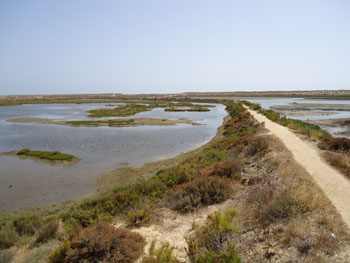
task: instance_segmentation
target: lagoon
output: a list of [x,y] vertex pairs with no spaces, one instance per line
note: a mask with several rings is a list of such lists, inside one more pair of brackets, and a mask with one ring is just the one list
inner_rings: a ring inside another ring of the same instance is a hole
[[12,118],[26,117],[45,118],[59,120],[88,120],[86,111],[98,108],[105,107],[105,104],[34,104],[0,107],[0,152],[7,152],[27,148],[44,151],[58,151],[78,156],[82,160],[74,165],[53,165],[29,159],[23,160],[13,156],[0,155],[0,213],[24,208],[56,203],[88,196],[95,192],[96,188],[95,184],[98,177],[115,169],[122,167],[126,164],[133,166],[139,166],[145,163],[175,156],[181,153],[197,147],[207,142],[216,134],[217,128],[221,125],[226,112],[223,105],[218,104],[208,112],[166,112],[161,108],[156,108],[151,111],[139,113],[130,117],[141,118],[163,118],[172,119],[187,118],[204,125],[179,124],[172,126],[107,127],[75,127],[29,123],[12,123],[5,120]]

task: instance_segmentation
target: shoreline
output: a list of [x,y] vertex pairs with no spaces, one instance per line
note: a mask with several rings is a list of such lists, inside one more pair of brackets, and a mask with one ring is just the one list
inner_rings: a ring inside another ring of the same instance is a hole
[[74,127],[99,127],[103,126],[114,127],[129,127],[151,125],[160,126],[164,126],[180,124],[203,125],[201,124],[185,118],[175,120],[155,118],[143,118],[117,119],[95,120],[88,120],[66,121],[62,121],[51,119],[40,118],[24,117],[20,118],[11,118],[6,120],[7,122],[18,123],[34,123],[43,124],[58,125]]
[[169,158],[157,160],[145,163],[139,166],[129,166],[117,168],[109,172],[99,175],[94,183],[95,189],[93,193],[78,198],[56,203],[19,209],[11,211],[0,212],[0,218],[17,215],[24,212],[31,213],[36,213],[48,215],[53,215],[61,212],[65,209],[74,204],[80,203],[82,201],[87,198],[91,198],[102,193],[107,192],[117,186],[125,186],[133,183],[138,179],[142,178],[146,179],[154,175],[154,173],[164,167],[173,165],[185,159],[209,146],[222,137],[223,130],[225,123],[231,118],[228,114],[222,118],[222,122],[220,126],[218,126],[216,133],[210,140],[205,142],[197,147]]
[[38,162],[49,164],[53,166],[62,165],[64,166],[69,165],[73,165],[79,162],[81,159],[75,156],[73,159],[69,160],[49,160],[33,156],[22,154],[20,155],[16,153],[19,151],[11,151],[7,152],[2,152],[1,151],[0,156],[2,155],[16,157],[20,159],[28,159]]

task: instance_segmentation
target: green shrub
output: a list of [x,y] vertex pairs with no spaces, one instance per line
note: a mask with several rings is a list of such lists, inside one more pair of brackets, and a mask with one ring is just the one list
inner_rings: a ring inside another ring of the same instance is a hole
[[155,242],[153,241],[151,245],[149,250],[149,254],[143,258],[142,263],[179,263],[180,261],[174,256],[173,255],[173,249],[168,242],[164,243],[157,249],[155,249]]
[[16,232],[15,232],[13,228],[8,225],[6,225],[2,227],[0,231],[0,248],[3,249],[9,248],[14,245],[15,245],[16,242],[18,237]]
[[49,259],[51,263],[64,263],[65,261],[66,256],[67,252],[71,247],[70,245],[70,241],[68,240],[66,240],[63,244],[49,254]]
[[232,235],[236,230],[233,221],[236,214],[235,210],[228,210],[223,213],[218,211],[208,217],[207,221],[203,226],[195,228],[195,232],[186,239],[188,246],[188,255],[192,263],[210,262],[214,263],[218,262],[221,263],[232,262],[237,263],[241,262],[233,245],[229,241]]
[[151,205],[151,203],[147,201],[143,201],[138,204],[134,207],[129,210],[127,214],[127,221],[130,225],[137,226],[142,226],[150,223],[153,219],[153,205]]
[[168,199],[168,203],[171,209],[176,210],[182,212],[188,212],[193,211],[203,206],[206,206],[222,202],[228,199],[232,194],[231,182],[227,179],[216,176],[200,176],[192,181],[176,187],[174,191]]
[[237,253],[234,245],[230,243],[229,243],[225,249],[221,252],[220,253],[216,253],[213,251],[209,250],[199,251],[199,253],[193,258],[191,260],[192,263],[204,263],[202,262],[209,263],[241,263],[241,260]]
[[57,220],[53,220],[55,221],[52,221],[43,226],[38,232],[38,236],[36,242],[37,243],[41,243],[46,242],[51,239],[55,237],[59,226],[59,221]]
[[27,215],[22,215],[17,218],[13,220],[13,225],[15,230],[18,234],[23,235],[31,236],[35,234],[40,228],[42,224],[42,223],[38,216],[36,215],[29,214]]
[[20,150],[17,152],[17,155],[21,155],[26,153],[31,151],[30,150],[29,148],[25,148]]
[[178,165],[174,167],[163,169],[157,172],[156,176],[168,187],[170,188],[176,185],[182,184],[191,181],[197,176],[199,175],[198,170],[193,167],[192,167],[190,163],[184,163]]

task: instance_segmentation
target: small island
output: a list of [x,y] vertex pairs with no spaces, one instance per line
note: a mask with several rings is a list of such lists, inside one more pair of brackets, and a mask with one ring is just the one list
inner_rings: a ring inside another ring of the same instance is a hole
[[128,127],[149,125],[151,126],[156,125],[160,126],[182,124],[201,125],[201,124],[188,119],[182,118],[175,120],[164,119],[158,118],[145,118],[123,119],[115,119],[93,120],[87,120],[65,121],[61,121],[49,119],[39,118],[23,117],[25,118],[18,118],[8,119],[7,122],[24,123],[31,123],[48,124],[69,126],[76,127],[82,126],[87,127],[97,127],[101,126],[118,127]]
[[205,112],[210,111],[210,109],[206,107],[204,107],[200,105],[195,105],[191,107],[173,107],[165,108],[165,111],[168,112]]
[[21,150],[16,153],[18,155],[24,155],[32,157],[36,157],[42,159],[44,159],[52,161],[70,161],[74,159],[76,157],[74,156],[69,154],[61,153],[58,151],[51,151],[53,152],[47,151],[41,151],[35,150],[33,151],[27,148]]
[[48,151],[30,150],[29,148],[25,148],[18,151],[13,151],[9,152],[1,153],[1,155],[15,156],[20,158],[23,159],[32,159],[32,160],[44,162],[52,165],[69,164],[74,164],[80,161],[81,160],[77,157],[73,155],[59,152],[60,151]]
[[181,112],[185,111],[200,112],[210,111],[209,107],[215,107],[215,105],[207,105],[195,104],[188,102],[184,102],[172,103],[167,102],[163,103],[152,103],[144,104],[130,103],[123,105],[116,105],[108,104],[105,106],[118,106],[114,108],[99,108],[88,111],[89,115],[87,116],[92,118],[111,117],[125,117],[134,115],[138,113],[149,111],[156,108],[164,108],[164,111],[171,112]]

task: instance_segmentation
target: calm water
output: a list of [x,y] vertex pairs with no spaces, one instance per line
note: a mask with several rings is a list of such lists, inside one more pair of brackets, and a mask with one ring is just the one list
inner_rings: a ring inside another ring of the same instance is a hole
[[[250,99],[245,99],[251,102],[260,104],[263,108],[267,109],[273,106],[282,105],[288,105],[294,103],[298,103],[303,104],[301,103],[324,104],[350,104],[350,100],[311,100],[299,98],[248,98]],[[287,116],[295,119],[308,120],[306,119],[313,120],[331,119],[344,118],[350,118],[350,111],[328,111],[331,112],[337,113],[335,115],[323,116],[312,116],[308,115],[298,116],[292,115],[294,116]]]
[[132,165],[140,165],[146,162],[173,156],[196,147],[208,141],[214,136],[226,113],[223,105],[218,105],[209,112],[164,112],[164,109],[155,109],[149,112],[138,113],[134,117],[146,117],[176,119],[181,118],[187,118],[206,125],[196,126],[185,124],[180,124],[173,126],[151,126],[129,127],[74,127],[38,124],[27,124],[6,122],[8,118],[23,117],[34,117],[64,120],[75,120],[88,119],[85,111],[96,108],[105,107],[105,104],[46,104],[42,105],[28,105],[0,107],[0,152],[12,151],[26,148],[52,151],[56,150],[75,155],[82,159],[78,164],[66,166],[56,166],[31,160],[24,160],[8,156],[0,156],[0,211],[7,211],[22,208],[55,203],[78,198],[89,195],[94,192],[97,177],[122,166],[120,163],[126,162]]

